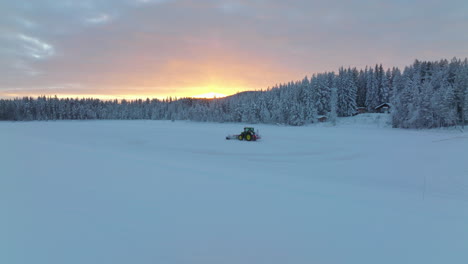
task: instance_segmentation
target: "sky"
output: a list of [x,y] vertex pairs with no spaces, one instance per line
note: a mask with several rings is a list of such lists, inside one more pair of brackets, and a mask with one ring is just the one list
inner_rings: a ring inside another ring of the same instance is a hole
[[369,0],[217,0],[50,0],[0,0],[0,98],[46,95],[65,97],[130,98],[164,98],[169,96],[182,97],[213,93],[228,95],[247,90],[258,90],[326,71],[336,71],[340,66],[361,68],[378,63],[388,67],[410,65],[415,59],[433,60],[468,57],[468,0],[373,1]]

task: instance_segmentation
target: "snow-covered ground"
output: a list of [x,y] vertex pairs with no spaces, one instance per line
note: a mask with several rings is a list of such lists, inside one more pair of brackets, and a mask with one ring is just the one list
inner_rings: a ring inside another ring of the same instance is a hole
[[67,121],[45,122],[0,122],[0,263],[13,264],[171,263],[269,263],[337,263],[390,263],[468,263],[468,135],[454,129],[442,130],[402,130],[389,128],[384,115],[362,115],[338,120],[337,126],[322,124],[300,127],[256,125],[264,139],[259,142],[226,141],[224,136],[242,131],[244,124],[229,124],[155,121]]

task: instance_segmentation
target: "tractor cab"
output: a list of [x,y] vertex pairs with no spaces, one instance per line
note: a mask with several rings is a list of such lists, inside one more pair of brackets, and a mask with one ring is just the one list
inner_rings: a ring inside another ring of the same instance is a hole
[[252,127],[244,127],[244,133],[249,133],[249,132],[253,134],[255,134],[254,128]]

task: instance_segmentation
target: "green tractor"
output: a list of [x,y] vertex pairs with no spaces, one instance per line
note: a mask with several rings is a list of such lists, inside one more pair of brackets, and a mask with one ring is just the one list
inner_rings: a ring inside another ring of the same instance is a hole
[[259,139],[260,139],[260,135],[258,134],[258,130],[256,133],[253,127],[244,127],[244,131],[241,133],[237,135],[230,135],[226,136],[227,141],[228,140],[233,139],[237,139],[241,141],[243,140],[250,141],[255,141]]

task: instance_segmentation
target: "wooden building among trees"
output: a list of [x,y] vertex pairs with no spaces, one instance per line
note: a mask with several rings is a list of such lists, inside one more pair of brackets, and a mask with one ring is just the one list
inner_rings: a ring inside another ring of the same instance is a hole
[[391,104],[387,103],[383,103],[383,104],[378,105],[380,106],[375,107],[375,112],[380,113],[389,113],[391,108]]

